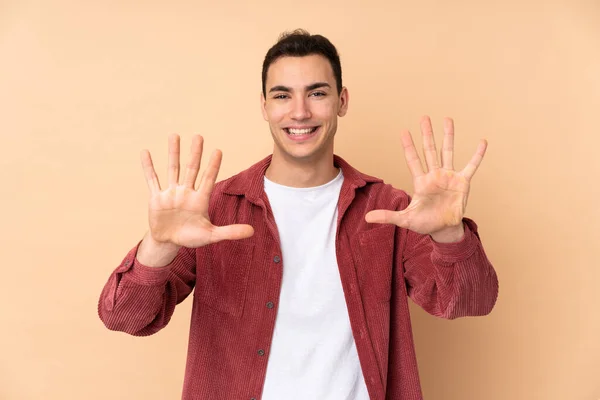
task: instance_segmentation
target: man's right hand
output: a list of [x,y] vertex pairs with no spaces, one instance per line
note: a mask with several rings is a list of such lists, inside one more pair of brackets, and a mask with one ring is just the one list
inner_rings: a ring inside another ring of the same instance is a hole
[[149,231],[139,249],[137,258],[143,264],[150,266],[158,266],[170,263],[180,247],[196,248],[224,240],[236,240],[251,237],[255,233],[251,225],[237,224],[225,226],[214,226],[209,219],[209,201],[220,167],[222,154],[218,149],[213,153],[206,169],[203,173],[198,187],[195,186],[200,167],[203,149],[203,139],[200,135],[193,136],[190,157],[182,184],[180,181],[180,137],[174,134],[169,137],[168,173],[168,183],[165,189],[161,187],[148,150],[142,150],[141,161],[150,194],[149,205]]

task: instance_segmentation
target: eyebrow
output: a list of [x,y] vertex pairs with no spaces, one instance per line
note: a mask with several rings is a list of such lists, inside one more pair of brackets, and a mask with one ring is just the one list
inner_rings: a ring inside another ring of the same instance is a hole
[[[328,83],[324,82],[316,82],[305,87],[305,91],[310,91],[316,89],[324,87],[328,87],[329,88],[331,87]],[[287,87],[282,85],[278,85],[273,87],[269,90],[269,93],[277,91],[285,92],[289,92],[288,93],[292,91],[290,87]]]

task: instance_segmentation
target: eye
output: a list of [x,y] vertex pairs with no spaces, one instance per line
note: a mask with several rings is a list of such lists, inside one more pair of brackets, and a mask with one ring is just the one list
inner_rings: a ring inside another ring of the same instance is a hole
[[311,96],[319,97],[326,96],[326,93],[324,92],[314,92],[310,94],[312,95]]
[[288,97],[286,94],[278,94],[274,96],[273,95],[273,99],[284,99]]

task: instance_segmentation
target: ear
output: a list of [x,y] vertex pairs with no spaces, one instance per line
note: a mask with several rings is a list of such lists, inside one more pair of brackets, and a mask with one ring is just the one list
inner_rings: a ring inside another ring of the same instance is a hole
[[260,96],[261,108],[261,109],[264,121],[268,121],[268,115],[266,111],[266,99],[264,95],[261,90]]
[[338,116],[341,117],[345,116],[347,112],[348,108],[349,100],[349,93],[346,87],[343,87],[340,96],[339,101],[340,99],[340,106],[338,112]]

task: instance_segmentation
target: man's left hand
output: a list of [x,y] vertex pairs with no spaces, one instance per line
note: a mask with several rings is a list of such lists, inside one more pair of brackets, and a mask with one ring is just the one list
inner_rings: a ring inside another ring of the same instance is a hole
[[408,130],[403,131],[401,135],[406,161],[413,178],[414,193],[410,203],[407,208],[401,211],[381,210],[373,210],[367,213],[365,217],[366,221],[372,223],[394,224],[421,234],[429,234],[436,242],[456,242],[461,240],[464,234],[464,229],[462,221],[465,213],[471,180],[483,158],[487,147],[487,140],[482,140],[470,161],[462,171],[455,171],[453,164],[454,134],[454,124],[451,118],[444,118],[444,134],[441,155],[441,166],[438,160],[437,152],[430,118],[426,116],[421,119],[421,129],[423,140],[423,149],[425,157],[427,170],[423,170],[420,158],[417,152],[411,135]]

